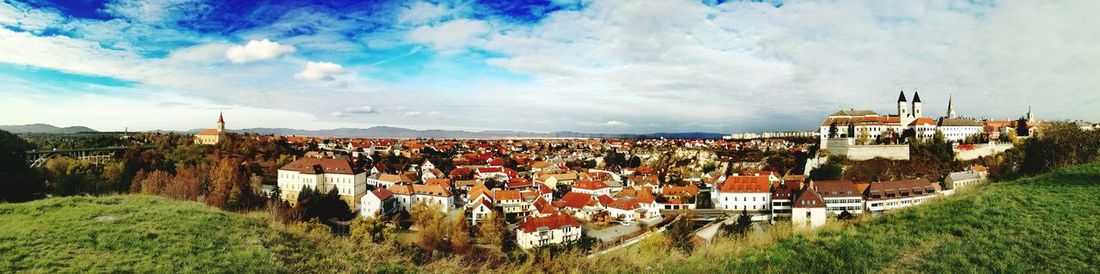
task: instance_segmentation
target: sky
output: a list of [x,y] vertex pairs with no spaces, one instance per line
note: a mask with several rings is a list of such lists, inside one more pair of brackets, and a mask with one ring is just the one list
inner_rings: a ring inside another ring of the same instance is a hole
[[613,133],[696,132],[732,133],[771,130],[811,130],[828,114],[848,107],[894,114],[899,91],[919,92],[928,116],[943,116],[950,95],[960,116],[1005,119],[1021,117],[1030,106],[1038,119],[1100,119],[1100,1],[713,1],[562,0],[520,1],[330,1],[113,0],[5,1],[0,2],[0,124],[46,123],[61,126],[81,125],[100,130],[184,130],[213,127],[219,112],[224,113],[228,128],[276,127],[306,129],[363,128],[382,125],[421,129],[569,131]]

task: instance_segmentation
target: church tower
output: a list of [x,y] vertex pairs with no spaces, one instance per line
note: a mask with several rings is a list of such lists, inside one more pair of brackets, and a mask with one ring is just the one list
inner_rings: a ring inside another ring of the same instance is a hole
[[1028,122],[1034,122],[1034,119],[1031,107],[1030,105],[1027,113],[1026,116],[1027,123]]
[[908,103],[903,90],[900,93],[899,98],[897,103],[898,107],[898,115],[900,120],[904,120],[908,118],[910,114],[908,110]]
[[217,131],[220,132],[224,132],[225,130],[225,124],[222,113],[219,113],[219,117],[217,123]]
[[954,109],[953,99],[953,95],[949,95],[949,102],[947,114],[947,118],[957,118],[956,113]]
[[921,101],[918,93],[915,90],[914,94],[914,98],[912,103],[913,107],[913,118],[918,118],[922,117],[922,110]]

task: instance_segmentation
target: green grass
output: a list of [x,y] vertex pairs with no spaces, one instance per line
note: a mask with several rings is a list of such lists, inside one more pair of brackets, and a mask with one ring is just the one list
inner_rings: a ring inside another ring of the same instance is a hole
[[[918,272],[947,273],[1016,273],[1029,272],[1052,273],[1100,273],[1100,197],[1100,163],[1062,169],[1045,175],[1010,182],[998,183],[848,226],[841,226],[823,230],[815,234],[793,236],[756,249],[737,254],[701,256],[697,253],[682,260],[652,266],[660,272],[695,273],[729,272],[818,273]],[[614,269],[613,272],[634,272],[639,269]]]
[[674,251],[658,238],[589,261],[577,254],[542,263],[519,262],[495,268],[451,257],[419,267],[399,251],[384,245],[367,244],[272,225],[259,214],[228,213],[200,204],[139,195],[55,198],[19,204],[0,204],[0,272],[63,273],[142,272],[301,273],[398,272],[413,270],[434,273],[494,272],[741,273],[857,273],[884,272],[983,273],[987,272],[1100,273],[1100,168],[1100,163],[1063,169],[1040,176],[990,185],[849,225],[831,224],[814,233],[790,233],[778,228],[740,240],[723,240],[689,255]]
[[331,251],[354,249],[334,243],[331,247],[326,241],[297,236],[271,227],[266,221],[254,217],[225,212],[195,202],[181,202],[153,196],[125,195],[90,198],[86,197],[54,198],[19,204],[0,204],[0,272],[9,273],[13,272],[148,273],[248,273],[309,272],[385,270],[386,263],[371,263],[370,259],[358,260],[355,253]]

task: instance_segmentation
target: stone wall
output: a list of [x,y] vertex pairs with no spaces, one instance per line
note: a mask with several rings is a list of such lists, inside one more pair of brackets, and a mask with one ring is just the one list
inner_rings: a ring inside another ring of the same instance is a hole
[[830,155],[845,156],[849,159],[858,161],[867,160],[875,158],[882,158],[894,160],[909,160],[909,148],[908,144],[900,145],[855,145],[855,138],[828,138],[827,143],[828,151]]

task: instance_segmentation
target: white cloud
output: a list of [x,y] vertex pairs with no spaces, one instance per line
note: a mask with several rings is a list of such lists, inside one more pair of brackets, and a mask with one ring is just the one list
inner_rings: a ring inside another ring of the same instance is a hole
[[173,50],[168,56],[168,59],[189,62],[211,62],[219,60],[225,57],[227,50],[236,46],[226,43],[209,43],[207,44],[202,44],[190,47]]
[[0,3],[0,25],[17,27],[24,30],[38,33],[49,27],[59,25],[66,19],[54,13],[46,12],[39,10],[13,6],[12,4],[6,3]]
[[606,122],[605,125],[610,126],[627,126],[630,124],[616,120],[610,120]]
[[413,117],[422,115],[422,113],[417,111],[407,111],[402,114],[402,117]]
[[398,22],[412,24],[421,24],[437,20],[447,15],[448,15],[449,9],[441,4],[433,4],[425,2],[416,2],[416,3],[404,10],[398,17]]
[[490,31],[489,24],[481,20],[457,19],[433,25],[422,26],[412,30],[407,36],[410,42],[432,45],[435,48],[445,50],[452,50],[477,44],[479,41],[484,40],[484,36]]
[[251,40],[246,45],[240,46],[232,46],[225,51],[225,57],[234,63],[243,63],[276,58],[295,51],[295,47],[287,45],[280,45],[279,43],[270,41],[267,38],[262,40]]
[[314,62],[311,61],[307,62],[304,70],[296,74],[295,77],[299,79],[316,81],[319,80],[330,81],[334,80],[333,75],[342,74],[346,72],[344,68],[341,65],[329,62]]
[[169,21],[174,21],[179,16],[187,17],[196,15],[210,9],[207,5],[201,1],[197,0],[114,0],[105,4],[103,12],[117,16],[127,18],[145,23],[157,23]]

